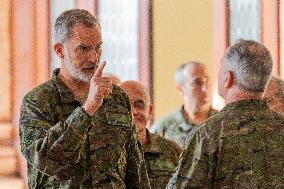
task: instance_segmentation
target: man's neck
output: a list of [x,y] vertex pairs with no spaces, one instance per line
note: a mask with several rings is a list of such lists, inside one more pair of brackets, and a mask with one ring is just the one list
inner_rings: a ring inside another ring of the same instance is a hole
[[207,119],[210,111],[210,108],[204,108],[202,109],[193,111],[187,110],[185,108],[184,115],[188,122],[194,123],[194,124],[198,125],[200,124]]
[[85,100],[87,96],[89,88],[89,83],[78,80],[72,77],[66,75],[66,73],[60,71],[59,75],[58,75],[59,77],[64,83],[72,92],[77,100],[81,103],[83,103]]
[[262,94],[264,93],[260,92],[252,92],[244,90],[238,89],[233,89],[235,90],[230,90],[224,98],[225,102],[225,104],[229,104],[229,103],[238,101],[242,100],[255,99],[262,99]]
[[138,133],[138,137],[140,141],[142,146],[145,146],[146,145],[148,141],[147,140],[147,132],[146,128],[144,129],[142,130],[144,131],[139,131]]

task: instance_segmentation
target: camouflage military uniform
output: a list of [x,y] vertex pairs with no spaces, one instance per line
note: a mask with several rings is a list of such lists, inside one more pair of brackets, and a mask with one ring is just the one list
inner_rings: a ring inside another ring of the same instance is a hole
[[193,129],[187,140],[187,146],[180,159],[174,175],[168,183],[167,188],[245,188],[249,189],[262,188],[266,189],[271,188],[284,188],[284,117],[268,109],[267,102],[255,99],[253,100],[245,100],[229,103],[221,112],[210,118],[200,127]]
[[[155,123],[150,129],[150,132],[157,134],[171,140],[175,141],[179,146],[183,147],[185,139],[193,127],[196,126],[194,123],[188,122],[186,118],[184,116],[184,108],[183,106],[178,110],[176,111],[171,113]],[[209,113],[209,117],[217,113],[217,110],[211,109]]]
[[147,129],[147,144],[143,146],[144,156],[146,162],[148,175],[150,180],[151,186],[151,188],[156,189],[164,189],[169,180],[174,172],[175,167],[176,167],[181,150],[179,146],[174,142],[166,139],[158,135],[149,133]]
[[103,104],[96,112],[94,116],[90,117],[83,111],[78,101],[75,100],[73,94],[67,87],[57,76],[59,70],[55,70],[52,79],[29,92],[24,98],[21,110],[20,125],[21,150],[28,162],[28,167],[29,189],[39,188],[44,189],[50,188],[55,189],[60,188],[84,189],[107,188],[150,188],[149,180],[146,171],[146,166],[143,157],[141,146],[137,141],[135,127],[131,124],[132,120],[130,114],[130,105],[126,95],[119,87],[113,85],[113,93],[104,100]]

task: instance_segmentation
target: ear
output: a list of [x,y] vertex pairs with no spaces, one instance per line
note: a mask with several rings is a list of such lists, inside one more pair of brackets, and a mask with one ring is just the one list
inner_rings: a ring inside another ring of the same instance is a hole
[[176,88],[180,96],[183,97],[184,95],[182,88],[182,86],[180,85],[176,85]]
[[59,43],[56,43],[54,46],[54,50],[58,57],[62,59],[64,58],[64,52],[63,45]]
[[149,106],[149,119],[147,124],[146,127],[148,130],[150,128],[153,114],[152,115],[153,111],[153,107],[151,103]]
[[149,114],[152,115],[153,109],[152,104],[150,104],[149,107]]
[[225,87],[228,88],[232,87],[234,85],[234,81],[233,74],[231,71],[228,71],[226,74]]

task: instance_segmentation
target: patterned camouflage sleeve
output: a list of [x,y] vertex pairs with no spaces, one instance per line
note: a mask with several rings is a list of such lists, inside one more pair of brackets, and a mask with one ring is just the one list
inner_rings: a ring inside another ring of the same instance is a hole
[[91,118],[79,107],[73,111],[73,113],[69,116],[65,122],[52,123],[48,113],[48,110],[30,96],[28,94],[24,99],[22,103],[19,128],[20,130],[21,150],[28,162],[41,171],[49,175],[55,175],[60,179],[64,180],[76,174],[80,174],[81,166],[79,161],[80,151],[85,139],[88,128],[87,126],[91,125]]
[[127,169],[126,182],[127,188],[140,189],[138,188],[144,189],[151,188],[149,179],[147,174],[145,161],[143,156],[142,147],[137,137],[135,126],[134,126],[132,131],[132,135],[129,144],[128,148],[127,163]]
[[195,127],[189,134],[186,141],[186,146],[184,150],[181,155],[180,159],[174,173],[167,186],[167,189],[193,188],[211,188],[210,183],[211,185],[212,173],[211,168],[212,164],[208,162],[210,161],[206,151],[206,145],[208,144],[207,137],[205,134],[205,127]]

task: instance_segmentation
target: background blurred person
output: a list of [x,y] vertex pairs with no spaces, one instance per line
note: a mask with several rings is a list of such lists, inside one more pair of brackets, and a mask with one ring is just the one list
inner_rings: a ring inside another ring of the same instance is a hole
[[126,81],[121,84],[121,88],[128,94],[131,104],[131,109],[133,116],[133,122],[137,128],[138,136],[142,145],[144,153],[144,157],[146,162],[148,175],[150,179],[151,187],[155,189],[164,189],[166,185],[171,177],[176,166],[181,150],[179,146],[174,142],[166,139],[158,135],[149,133],[148,129],[146,127],[149,122],[150,122],[152,110],[152,106],[150,103],[150,98],[149,93],[143,84],[135,81]]
[[274,76],[271,76],[271,77],[268,83],[264,92],[263,98],[268,101],[268,102],[270,109],[283,115],[284,115],[284,81],[281,79]]
[[120,85],[121,81],[120,80],[117,76],[111,73],[103,73],[103,76],[106,77],[110,78],[111,82],[116,85]]
[[217,113],[217,111],[212,108],[211,103],[211,99],[212,97],[210,80],[205,65],[199,62],[195,61],[189,61],[178,68],[175,74],[176,87],[178,92],[183,100],[183,106],[178,110],[167,115],[156,122],[151,126],[150,131],[156,133],[169,139],[174,141],[182,147],[184,143],[186,137],[193,127],[197,126],[207,119],[209,117]]

